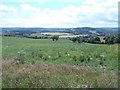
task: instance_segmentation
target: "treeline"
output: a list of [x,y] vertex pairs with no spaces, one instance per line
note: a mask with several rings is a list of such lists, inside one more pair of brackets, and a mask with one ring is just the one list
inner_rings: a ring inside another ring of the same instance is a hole
[[36,36],[24,35],[16,35],[10,34],[6,34],[1,36],[12,37],[22,37],[34,39],[50,39],[52,37],[48,36]]
[[38,39],[50,39],[52,37],[44,36],[23,36],[27,38]]
[[98,44],[96,43],[100,44],[101,42],[100,38],[98,37],[94,37],[90,36],[92,37],[88,36],[78,36],[80,37],[76,37],[69,39],[71,40],[75,43],[78,43],[76,42],[80,43],[84,42],[89,43]]
[[26,38],[39,39],[52,39],[54,41],[58,41],[59,40],[59,36],[55,36],[57,35],[53,36],[25,36]]
[[5,35],[1,35],[3,36],[14,37],[15,37],[15,35],[7,34]]
[[15,37],[22,37],[34,39],[52,39],[54,41],[58,41],[59,40],[59,36],[55,35],[56,36],[36,36],[24,35],[20,35],[22,36],[18,35],[7,34],[2,36]]
[[83,42],[95,44],[111,44],[120,43],[120,38],[119,37],[120,35],[110,35],[102,37],[100,36],[81,36],[69,39],[71,40],[75,43],[82,43]]

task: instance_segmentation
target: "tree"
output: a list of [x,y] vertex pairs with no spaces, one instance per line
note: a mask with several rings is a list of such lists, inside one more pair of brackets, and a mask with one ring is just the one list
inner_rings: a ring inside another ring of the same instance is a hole
[[102,42],[101,41],[99,37],[90,37],[87,42],[90,43],[98,44]]
[[90,37],[88,40],[88,43],[94,43],[94,37]]
[[114,39],[115,37],[111,35],[107,36],[105,38],[105,43],[108,44],[114,44]]
[[85,42],[84,41],[84,37],[77,37],[78,44],[79,43]]
[[51,37],[53,41],[58,41],[59,40],[59,36],[55,36]]
[[70,39],[75,43],[77,40],[76,36],[75,38]]
[[95,37],[94,39],[94,43],[99,44],[101,43],[101,41],[99,37]]
[[99,37],[95,37],[94,40],[96,41],[100,41],[100,38]]

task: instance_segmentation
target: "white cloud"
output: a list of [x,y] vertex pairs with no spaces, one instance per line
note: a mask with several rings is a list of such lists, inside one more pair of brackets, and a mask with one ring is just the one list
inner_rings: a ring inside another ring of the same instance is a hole
[[38,4],[42,4],[48,1],[46,0],[38,0],[38,2],[37,0]]
[[[8,16],[13,15],[17,13],[15,8],[14,7],[10,7],[6,5],[0,4],[0,18],[5,18],[5,16]],[[3,22],[2,21],[2,23],[3,23]]]
[[[84,0],[78,8],[78,6],[70,5],[64,8],[60,9],[54,10],[47,8],[42,9],[37,7],[34,7],[26,3],[24,3],[20,5],[21,10],[22,11],[18,13],[21,14],[22,17],[14,18],[15,17],[10,18],[6,18],[4,21],[9,25],[17,26],[36,27],[34,26],[41,27],[72,27],[89,26],[95,26],[93,27],[100,26],[117,26],[118,14],[118,10],[117,12],[118,6],[118,0],[103,0],[105,1],[99,0]],[[9,7],[9,10],[7,6],[3,6],[5,7],[1,7],[5,10],[16,12],[17,11],[13,8]],[[5,24],[1,24],[0,26],[5,26]],[[28,18],[21,18],[23,17],[27,16],[26,17]],[[43,1],[42,3],[45,1],[41,0]]]
[[15,13],[16,11],[17,10],[13,7],[9,7],[5,5],[0,4],[0,12],[10,12]]
[[97,4],[97,1],[95,0],[90,0],[92,1],[88,0],[84,0],[82,4],[87,5],[92,5]]
[[24,11],[32,11],[36,12],[40,9],[34,7],[24,3],[20,5],[21,9]]

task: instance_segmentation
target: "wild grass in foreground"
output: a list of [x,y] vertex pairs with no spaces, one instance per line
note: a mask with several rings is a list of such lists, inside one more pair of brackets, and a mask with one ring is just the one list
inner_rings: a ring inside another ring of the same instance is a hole
[[12,60],[7,60],[9,61],[3,61],[2,65],[3,69],[3,85],[2,83],[3,88],[117,88],[117,73],[106,71],[108,70],[97,69],[87,66],[79,66],[64,64],[57,65],[55,64],[46,64],[42,63],[31,65],[33,64],[17,64],[16,61]]

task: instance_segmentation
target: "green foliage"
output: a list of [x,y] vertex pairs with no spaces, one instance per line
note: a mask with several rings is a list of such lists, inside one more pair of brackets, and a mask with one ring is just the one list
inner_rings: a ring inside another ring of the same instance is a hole
[[89,36],[90,37],[84,36],[80,36],[78,37],[72,38],[71,40],[75,43],[76,42],[80,43],[84,42],[96,44],[100,44],[101,42],[99,37],[95,37]]
[[[104,44],[104,41],[103,43],[99,36],[78,36],[80,37],[75,37],[69,40],[72,40],[75,44],[75,42],[82,43],[83,42],[95,44]],[[119,39],[120,35],[109,35],[107,36],[106,36],[102,39],[105,40],[106,45],[107,44],[111,44],[120,43],[120,37]]]
[[51,37],[53,41],[58,41],[59,40],[59,36],[56,35]]
[[77,40],[77,38],[72,38],[71,40],[75,43]]
[[118,35],[108,35],[110,36],[106,36],[105,39],[105,43],[108,44],[120,43],[120,40]]

